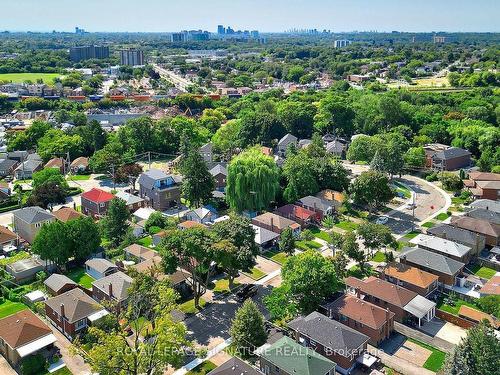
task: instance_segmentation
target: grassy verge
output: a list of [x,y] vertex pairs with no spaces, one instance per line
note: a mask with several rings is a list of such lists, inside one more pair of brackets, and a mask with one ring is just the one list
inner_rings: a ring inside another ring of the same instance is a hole
[[315,236],[316,237],[325,241],[329,243],[331,242],[331,238],[330,234],[324,231],[323,231],[316,227],[314,227],[310,229],[311,231]]
[[322,246],[321,244],[315,241],[296,241],[295,245],[298,248],[305,251],[312,249],[313,250],[317,250],[321,248]]
[[436,217],[437,220],[442,221],[443,221],[449,218],[450,215],[446,212],[441,212],[443,213],[438,214]]
[[279,250],[268,250],[264,255],[270,259],[282,265],[285,261],[287,258],[287,257],[286,253],[278,251]]
[[91,176],[89,175],[71,175],[67,177],[68,182],[69,181],[82,181],[89,180]]
[[429,221],[429,222],[424,223],[423,222],[422,227],[428,228],[430,228],[434,227],[435,223]]
[[85,288],[90,289],[92,288],[92,283],[94,280],[92,277],[85,273],[85,270],[82,268],[78,268],[69,272],[67,275],[70,279],[77,283]]
[[335,224],[335,227],[348,231],[353,231],[357,229],[359,225],[359,224],[349,221],[340,221],[339,223]]
[[188,374],[185,375],[205,375],[216,368],[217,366],[212,362],[208,360],[203,362],[192,370],[186,373]]
[[[199,309],[196,308],[194,304],[194,299],[191,299],[179,305],[179,310],[186,314],[195,314],[199,312]],[[200,307],[203,309],[206,304],[206,301],[202,298],[200,298],[199,303]]]
[[244,272],[244,274],[256,281],[261,279],[266,276],[266,273],[265,273],[257,268],[255,267],[254,267],[249,271],[251,272]]
[[[214,284],[213,292],[216,293],[225,293],[230,291],[229,284],[229,280],[227,279],[219,279],[221,280],[217,280]],[[239,285],[240,284],[236,281],[234,281],[233,289]]]
[[424,368],[434,372],[437,372],[443,367],[446,356],[445,353],[431,346],[416,340],[408,338],[409,341],[414,343],[422,347],[431,351],[431,354],[423,365]]
[[0,319],[18,312],[27,309],[28,307],[22,303],[18,302],[13,302],[9,300],[5,300],[1,305],[0,303]]
[[414,238],[418,235],[422,233],[419,231],[412,231],[408,233],[403,236],[405,238],[410,240]]

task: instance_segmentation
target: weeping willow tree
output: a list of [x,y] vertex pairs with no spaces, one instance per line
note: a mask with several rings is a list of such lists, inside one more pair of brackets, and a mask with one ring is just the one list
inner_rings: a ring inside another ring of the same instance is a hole
[[258,146],[244,152],[233,158],[229,165],[226,189],[226,195],[229,205],[239,213],[245,210],[254,211],[259,211],[268,207],[270,202],[274,200],[279,188],[279,170],[272,158],[263,154]]

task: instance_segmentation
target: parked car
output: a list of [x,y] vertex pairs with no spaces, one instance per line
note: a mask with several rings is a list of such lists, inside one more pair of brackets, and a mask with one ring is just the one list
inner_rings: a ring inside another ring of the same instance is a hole
[[251,297],[257,294],[258,288],[256,285],[251,284],[247,284],[242,287],[236,292],[236,300],[240,302],[242,302]]
[[389,219],[387,216],[381,216],[377,218],[376,223],[377,224],[382,224],[382,225],[387,223]]

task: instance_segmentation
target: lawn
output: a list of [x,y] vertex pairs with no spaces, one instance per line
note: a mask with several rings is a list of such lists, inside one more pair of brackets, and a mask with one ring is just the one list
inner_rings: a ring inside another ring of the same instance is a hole
[[90,289],[92,288],[92,283],[94,280],[92,277],[85,273],[85,272],[84,268],[78,268],[70,271],[67,275],[70,279],[77,283],[85,288]]
[[136,243],[143,246],[147,247],[151,247],[152,245],[152,238],[151,236],[147,236],[137,240]]
[[428,228],[432,228],[435,224],[434,222],[429,222],[431,221],[424,223],[423,222],[422,227]]
[[71,175],[67,177],[67,180],[72,181],[82,181],[89,180],[91,176],[89,175]]
[[48,373],[48,371],[46,375],[73,375],[70,370],[66,367],[60,369],[55,371],[56,372]]
[[335,224],[335,227],[348,231],[352,231],[356,230],[359,225],[357,223],[349,221],[340,221],[339,223]]
[[444,303],[443,298],[440,298],[437,303],[437,308],[444,311],[458,316],[458,312],[461,306],[463,305],[476,309],[480,309],[474,304],[460,299],[454,298],[453,300],[456,306],[452,306]]
[[[194,299],[191,299],[179,305],[179,310],[186,314],[195,314],[200,311],[195,307],[194,303]],[[206,305],[206,301],[202,298],[200,298],[199,303],[201,308],[202,308]]]
[[347,271],[348,276],[352,276],[357,278],[359,279],[363,279],[366,277],[370,276],[372,273],[372,269],[368,267],[365,267],[364,272],[360,269],[358,265],[356,265],[352,267]]
[[443,221],[449,218],[450,215],[446,212],[441,212],[443,213],[438,214],[436,217],[437,220],[442,221]]
[[30,81],[34,83],[40,79],[42,79],[44,83],[48,84],[52,84],[54,81],[54,79],[62,75],[58,73],[4,73],[0,75],[0,81],[4,81],[16,83],[23,83],[26,81]]
[[[229,280],[227,279],[219,279],[221,280],[217,280],[214,284],[213,292],[216,293],[225,293],[230,291],[229,286]],[[234,281],[233,289],[239,285],[240,284],[236,281]]]
[[20,311],[27,309],[28,307],[22,303],[18,302],[13,302],[9,300],[5,300],[1,305],[0,303],[0,319],[13,314]]
[[286,253],[277,251],[278,250],[270,250],[265,253],[265,256],[274,261],[282,265],[285,261],[287,258],[287,257]]
[[296,241],[295,245],[298,248],[305,251],[310,250],[317,250],[321,248],[322,246],[321,244],[315,241],[306,241],[302,240],[300,241]]
[[0,259],[0,266],[5,266],[12,263],[16,262],[20,260],[27,259],[31,257],[30,254],[25,251],[19,251],[19,252],[12,256],[4,258],[5,259]]
[[311,228],[311,231],[315,236],[316,237],[325,241],[329,243],[331,242],[331,238],[330,234],[324,231],[323,231],[316,227],[312,227],[314,228]]
[[477,276],[486,279],[491,279],[496,274],[496,270],[483,266],[477,265],[477,264],[472,267],[470,267],[471,271]]
[[381,252],[382,251],[377,251],[374,256],[371,260],[375,262],[386,262],[386,257],[385,253]]
[[251,272],[245,272],[243,273],[256,281],[261,279],[266,276],[266,273],[265,273],[257,268],[255,267],[254,267],[249,271]]
[[396,192],[397,192],[402,194],[404,198],[408,199],[411,198],[411,191],[404,185],[398,182],[394,182],[394,184],[396,187]]
[[414,238],[418,235],[422,233],[419,231],[412,231],[404,235],[404,239],[405,238],[410,240]]
[[438,372],[443,366],[446,357],[445,353],[431,346],[416,340],[408,338],[408,340],[422,347],[431,351],[431,354],[423,365],[424,368],[434,372]]
[[186,375],[206,375],[217,367],[215,364],[208,360],[203,362],[192,370],[186,373]]

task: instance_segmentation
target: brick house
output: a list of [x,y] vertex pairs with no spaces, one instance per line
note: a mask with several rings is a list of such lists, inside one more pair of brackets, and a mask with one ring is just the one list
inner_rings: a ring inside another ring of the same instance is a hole
[[392,283],[406,288],[417,293],[422,296],[426,297],[438,288],[438,276],[415,267],[406,264],[393,262],[388,264],[387,266],[383,268],[379,275],[381,279],[388,281]]
[[53,211],[53,214],[56,218],[58,220],[65,223],[72,220],[75,220],[82,217],[84,215],[70,207],[63,207],[55,211]]
[[486,245],[493,247],[500,245],[500,225],[483,220],[467,216],[459,216],[461,217],[451,216],[451,225],[456,226],[456,227],[474,232],[484,236],[485,238]]
[[44,284],[49,294],[53,296],[59,295],[78,287],[78,284],[64,275],[54,273],[47,278],[44,282]]
[[500,174],[496,173],[476,172],[469,172],[469,179],[464,181],[464,184],[472,193],[476,199],[487,199],[496,200],[500,199]]
[[214,179],[215,181],[215,189],[219,191],[224,191],[226,186],[227,180],[227,170],[225,166],[221,164],[217,164],[212,168],[210,169],[210,173]]
[[441,144],[428,144],[423,147],[426,155],[426,166],[433,169],[442,171],[444,170],[451,171],[469,167],[471,164],[471,153],[464,149]]
[[315,351],[319,354],[329,359],[336,364],[336,370],[344,374],[350,373],[356,366],[358,357],[362,356],[366,351],[369,337],[341,323],[331,319],[317,312],[314,312],[305,317],[299,317],[288,323],[288,327],[294,332],[293,336],[297,342]]
[[460,262],[467,263],[471,260],[472,255],[471,251],[471,247],[452,241],[438,237],[426,235],[427,234],[420,234],[410,240],[409,242],[414,245],[418,247],[435,253],[440,254]]
[[336,201],[331,201],[317,197],[311,196],[305,196],[297,201],[296,204],[297,205],[314,212],[318,215],[316,220],[320,221],[326,216],[331,216],[335,214],[337,207],[341,205],[336,205],[334,202]]
[[110,203],[115,197],[113,194],[97,188],[92,188],[90,191],[84,192],[81,196],[81,201],[82,213],[88,216],[90,216],[96,219],[103,217],[107,212]]
[[164,211],[176,206],[180,205],[180,188],[182,180],[182,176],[167,174],[160,170],[155,169],[151,169],[140,174],[138,181],[140,194],[140,197],[145,199],[147,204],[156,210]]
[[300,224],[302,228],[304,228],[314,223],[317,223],[321,221],[321,214],[312,210],[296,205],[292,204],[288,204],[278,208],[275,212],[279,215],[294,221]]
[[479,255],[481,251],[485,248],[486,243],[486,239],[484,236],[474,232],[456,227],[448,224],[440,224],[428,229],[427,227],[426,232],[427,234],[445,239],[459,243],[471,247],[471,254],[475,256]]
[[119,271],[102,278],[93,282],[92,283],[92,296],[96,301],[100,302],[104,300],[114,303],[118,311],[119,311],[126,306],[128,295],[128,290],[132,284],[133,280],[132,278],[124,273]]
[[126,204],[130,212],[134,212],[139,209],[143,207],[144,207],[145,203],[144,199],[132,194],[131,194],[127,192],[121,191],[116,194],[116,197],[122,199]]
[[384,309],[367,301],[364,301],[352,295],[343,295],[343,296],[324,306],[330,318],[334,319],[351,328],[369,337],[369,344],[376,346],[388,338],[389,338],[394,328],[394,313],[388,309]]
[[289,227],[291,228],[295,235],[299,235],[301,230],[301,226],[296,222],[276,214],[268,212],[260,215],[252,218],[252,224],[266,229],[279,234],[286,228]]
[[45,310],[46,316],[53,325],[67,337],[71,340],[75,338],[77,334],[84,330],[90,325],[109,313],[106,310],[81,289],[76,288],[69,291],[49,299],[45,303]]

